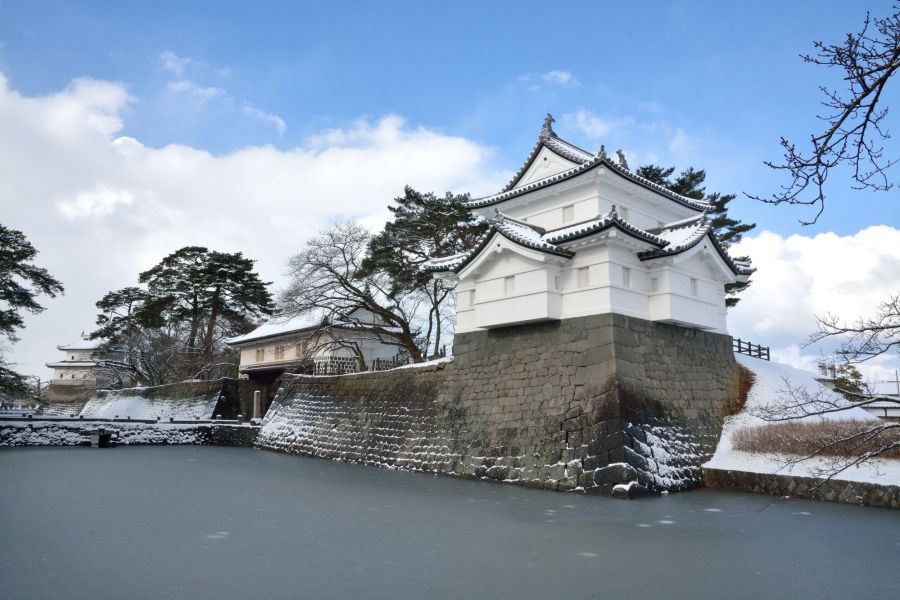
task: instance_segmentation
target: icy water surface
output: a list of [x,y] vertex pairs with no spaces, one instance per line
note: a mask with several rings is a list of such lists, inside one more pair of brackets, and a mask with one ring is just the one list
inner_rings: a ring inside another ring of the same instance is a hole
[[238,448],[148,446],[107,449],[73,448],[31,448],[0,451],[0,595],[4,598],[267,598],[544,598],[895,598],[900,588],[900,512],[802,501],[774,503],[767,497],[705,490],[628,502],[385,470]]

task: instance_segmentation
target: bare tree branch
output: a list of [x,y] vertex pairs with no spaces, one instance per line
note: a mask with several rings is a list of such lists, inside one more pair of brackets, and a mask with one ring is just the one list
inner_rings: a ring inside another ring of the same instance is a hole
[[810,136],[808,149],[799,149],[795,143],[783,137],[780,141],[784,154],[782,163],[765,162],[770,168],[788,173],[791,180],[772,196],[747,196],[771,204],[807,205],[818,208],[812,220],[800,222],[805,225],[815,223],[824,210],[828,177],[832,170],[841,166],[849,167],[854,188],[887,191],[893,187],[886,173],[898,160],[885,157],[882,142],[892,136],[883,123],[890,108],[882,102],[884,91],[900,66],[900,15],[894,6],[895,13],[885,18],[872,18],[867,14],[861,29],[857,34],[849,33],[841,44],[827,44],[820,41],[814,42],[816,54],[801,56],[807,63],[843,71],[842,78],[848,88],[842,93],[821,85],[823,113],[818,117],[827,124],[824,131]]

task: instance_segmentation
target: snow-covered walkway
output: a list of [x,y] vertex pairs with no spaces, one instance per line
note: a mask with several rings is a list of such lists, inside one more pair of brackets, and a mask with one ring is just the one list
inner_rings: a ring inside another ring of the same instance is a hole
[[[737,361],[755,374],[756,378],[743,411],[726,419],[721,438],[714,455],[710,461],[703,465],[705,468],[811,477],[816,476],[817,469],[826,465],[825,460],[809,460],[795,465],[785,466],[783,457],[778,455],[751,453],[732,449],[732,439],[735,431],[742,427],[763,425],[767,422],[752,413],[777,402],[786,395],[782,393],[788,385],[792,388],[804,388],[811,393],[823,392],[829,399],[842,404],[850,405],[844,398],[819,384],[811,374],[786,365],[736,354]],[[870,464],[847,469],[834,478],[838,480],[875,483],[887,485],[900,485],[900,460],[877,460]],[[878,419],[860,408],[855,407],[848,410],[820,416],[805,417],[811,420],[822,419],[872,421]]]

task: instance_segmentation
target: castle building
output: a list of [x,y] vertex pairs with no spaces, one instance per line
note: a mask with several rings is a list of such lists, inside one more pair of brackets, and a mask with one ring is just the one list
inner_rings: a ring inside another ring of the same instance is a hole
[[553,120],[549,114],[533,149],[511,181],[499,193],[469,201],[469,210],[488,219],[491,227],[482,242],[471,251],[430,261],[424,268],[437,276],[457,280],[457,333],[598,314],[612,313],[727,334],[724,284],[747,280],[753,270],[749,264],[732,259],[717,239],[706,216],[711,205],[675,193],[630,171],[621,150],[616,160],[608,156],[603,147],[594,155],[558,137],[552,128]]
[[84,336],[71,343],[57,346],[57,349],[64,353],[63,360],[44,364],[54,371],[47,392],[47,398],[51,401],[65,401],[86,399],[97,387],[102,387],[108,383],[96,361],[98,349],[102,340],[91,340]]
[[[380,370],[404,364],[398,357],[398,346],[389,340],[371,332],[369,327],[378,321],[369,311],[358,309],[347,316],[352,320],[342,321],[323,319],[322,315],[302,315],[291,317],[276,317],[261,325],[249,333],[226,340],[227,345],[240,352],[239,376],[256,384],[262,393],[266,409],[280,383],[281,377],[285,372],[302,372],[320,374],[343,374],[366,370]],[[390,330],[384,323],[376,323],[384,330]]]

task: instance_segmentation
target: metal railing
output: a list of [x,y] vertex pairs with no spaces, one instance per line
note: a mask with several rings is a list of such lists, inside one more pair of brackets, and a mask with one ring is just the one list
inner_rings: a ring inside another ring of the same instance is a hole
[[739,339],[733,339],[733,351],[737,353],[745,354],[749,356],[770,361],[770,348],[767,346],[763,346]]

